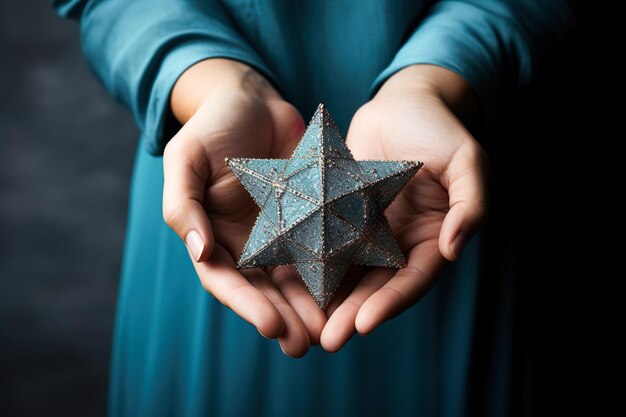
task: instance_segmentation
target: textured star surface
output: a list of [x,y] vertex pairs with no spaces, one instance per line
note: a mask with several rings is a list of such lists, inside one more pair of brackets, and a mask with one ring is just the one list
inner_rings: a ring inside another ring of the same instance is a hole
[[238,262],[238,268],[250,268],[289,264],[294,264],[311,294],[321,308],[326,308],[350,264],[400,268],[405,266],[405,258],[394,238],[383,212],[423,164],[419,161],[355,161],[325,107],[320,104],[290,159],[257,159],[239,158],[227,159],[227,164],[262,209]]

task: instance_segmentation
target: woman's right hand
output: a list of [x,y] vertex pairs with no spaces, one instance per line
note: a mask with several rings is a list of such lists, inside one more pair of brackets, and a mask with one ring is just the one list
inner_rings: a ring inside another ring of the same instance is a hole
[[297,275],[287,267],[276,268],[271,276],[261,269],[237,270],[235,265],[257,216],[258,208],[244,188],[225,165],[226,157],[288,158],[300,138],[304,128],[303,120],[295,107],[284,101],[263,77],[245,64],[227,59],[209,59],[190,67],[177,81],[171,96],[171,110],[184,127],[168,142],[164,152],[164,171],[163,214],[166,222],[186,244],[192,261],[204,288],[221,302],[254,326],[265,337],[278,339],[282,349],[287,355],[297,357],[304,355],[311,344],[317,344],[326,320],[325,314],[316,304]]

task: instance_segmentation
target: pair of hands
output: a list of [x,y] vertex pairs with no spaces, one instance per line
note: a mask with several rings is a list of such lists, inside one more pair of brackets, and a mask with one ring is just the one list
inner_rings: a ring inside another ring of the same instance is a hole
[[256,327],[264,337],[277,338],[284,353],[295,358],[304,355],[311,345],[320,343],[325,350],[338,351],[355,333],[368,334],[385,321],[413,305],[429,290],[445,260],[455,260],[467,240],[477,229],[485,214],[485,156],[481,148],[458,119],[471,114],[474,103],[472,93],[462,77],[437,66],[417,65],[405,68],[391,77],[372,100],[361,107],[352,120],[346,141],[355,159],[418,160],[426,163],[386,211],[387,218],[401,247],[407,255],[407,267],[400,270],[376,268],[355,272],[345,279],[338,294],[325,311],[321,310],[310,295],[293,266],[281,266],[268,269],[237,270],[235,265],[258,213],[257,206],[224,163],[225,157],[289,158],[302,135],[305,123],[295,107],[284,101],[262,76],[244,64],[226,59],[210,59],[192,66],[177,81],[171,96],[171,110],[184,127],[169,141],[164,153],[164,184],[163,211],[165,221],[185,242],[203,287],[225,305]]

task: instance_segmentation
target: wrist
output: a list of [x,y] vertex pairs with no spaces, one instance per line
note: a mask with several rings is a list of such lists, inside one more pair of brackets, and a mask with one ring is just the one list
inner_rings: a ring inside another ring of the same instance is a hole
[[436,65],[418,64],[406,67],[392,75],[383,85],[376,96],[385,97],[397,94],[424,94],[437,97],[458,117],[462,119],[470,118],[476,110],[477,104],[475,95],[471,87],[461,76],[450,70]]
[[212,58],[197,63],[187,69],[178,79],[173,88],[170,99],[170,106],[173,114],[180,123],[184,124],[208,98],[216,94],[228,93],[241,94],[261,98],[278,97],[277,93],[268,81],[255,70],[246,64],[235,60],[219,58]]

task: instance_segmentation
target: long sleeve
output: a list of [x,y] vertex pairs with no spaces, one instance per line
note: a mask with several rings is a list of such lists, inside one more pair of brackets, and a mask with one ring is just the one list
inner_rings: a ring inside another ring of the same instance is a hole
[[472,86],[483,108],[488,111],[496,108],[503,97],[512,90],[526,85],[536,75],[543,57],[556,47],[571,30],[574,25],[574,10],[567,0],[538,1],[534,0],[443,0],[433,4],[423,19],[389,65],[377,78],[371,88],[374,93],[387,78],[400,69],[413,64],[433,64],[447,68],[459,74]]
[[52,2],[60,15],[79,19],[83,52],[92,69],[112,95],[130,108],[142,133],[148,151],[154,154],[161,153],[171,132],[165,132],[166,120],[170,115],[168,102],[171,90],[178,77],[190,66],[203,59],[219,57],[239,60],[255,68],[273,82],[274,77],[243,36],[239,33],[227,12],[219,2],[214,0],[118,0],[101,1],[91,0],[57,0]]

